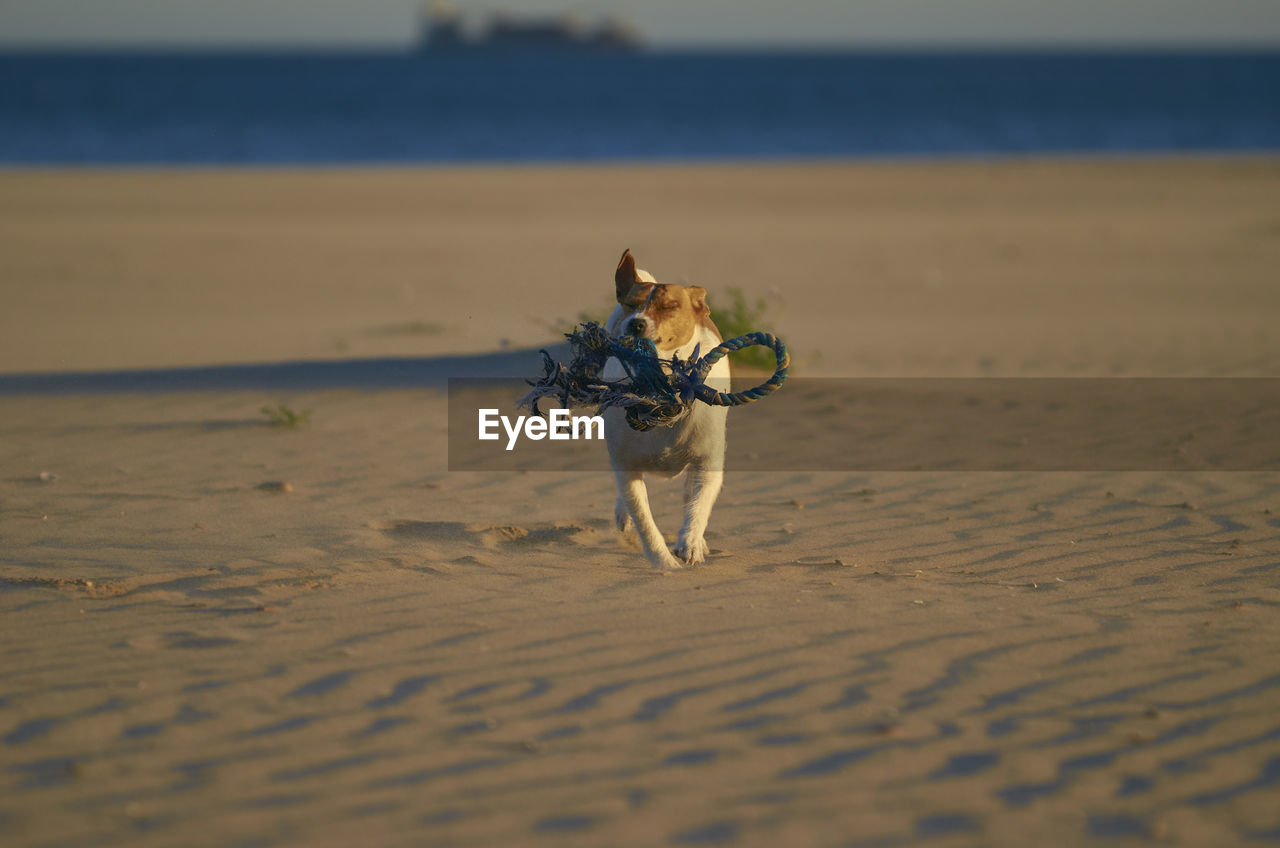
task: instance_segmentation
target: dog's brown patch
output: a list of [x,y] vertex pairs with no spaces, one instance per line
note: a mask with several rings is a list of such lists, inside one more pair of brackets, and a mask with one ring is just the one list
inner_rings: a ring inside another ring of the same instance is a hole
[[706,291],[703,287],[647,282],[640,277],[634,258],[628,249],[623,254],[615,274],[615,283],[618,302],[630,314],[641,313],[649,323],[648,336],[659,350],[672,350],[689,343],[699,325],[709,328],[719,340],[721,335],[711,320]]

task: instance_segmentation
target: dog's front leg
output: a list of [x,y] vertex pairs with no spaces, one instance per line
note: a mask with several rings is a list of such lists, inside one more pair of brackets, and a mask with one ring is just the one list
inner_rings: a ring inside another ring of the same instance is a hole
[[641,472],[617,471],[616,476],[619,490],[638,533],[643,550],[653,567],[663,570],[676,570],[681,568],[681,564],[669,551],[658,527],[652,516],[649,505],[646,487]]
[[708,550],[704,537],[710,514],[722,485],[723,472],[692,465],[686,472],[685,486],[684,521],[676,544],[675,555],[688,564],[696,564],[705,561]]

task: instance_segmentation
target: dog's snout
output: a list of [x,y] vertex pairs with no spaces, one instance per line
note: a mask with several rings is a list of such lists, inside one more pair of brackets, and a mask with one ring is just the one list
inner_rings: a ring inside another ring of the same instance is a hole
[[638,336],[644,335],[646,331],[646,323],[644,319],[640,318],[633,318],[628,321],[626,327],[626,332],[631,335]]

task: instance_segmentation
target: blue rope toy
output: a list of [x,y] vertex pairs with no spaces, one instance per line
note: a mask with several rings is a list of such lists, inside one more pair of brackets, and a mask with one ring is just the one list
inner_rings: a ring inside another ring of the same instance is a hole
[[[566,335],[573,355],[568,368],[552,359],[546,350],[542,350],[545,373],[537,382],[527,381],[534,388],[517,403],[541,416],[538,401],[554,396],[562,407],[596,405],[598,414],[611,407],[624,407],[629,425],[639,431],[672,426],[687,414],[695,401],[721,406],[736,406],[756,401],[778,390],[787,377],[790,360],[785,343],[770,333],[754,332],[722,342],[700,359],[698,347],[688,360],[660,358],[651,339],[628,336],[613,339],[596,322],[588,322]],[[720,392],[704,383],[712,366],[729,353],[756,345],[772,348],[776,355],[776,369],[768,381],[743,392]],[[609,358],[617,358],[628,376],[624,381],[605,381],[599,375]]]

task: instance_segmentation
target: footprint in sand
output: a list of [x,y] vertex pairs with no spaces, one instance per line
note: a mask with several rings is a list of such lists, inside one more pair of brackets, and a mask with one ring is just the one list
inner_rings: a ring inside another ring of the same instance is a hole
[[595,529],[583,523],[565,522],[527,527],[512,525],[477,524],[443,521],[394,520],[370,523],[370,527],[398,540],[453,543],[476,545],[488,549],[511,546],[566,545],[582,545],[594,542],[598,534]]

